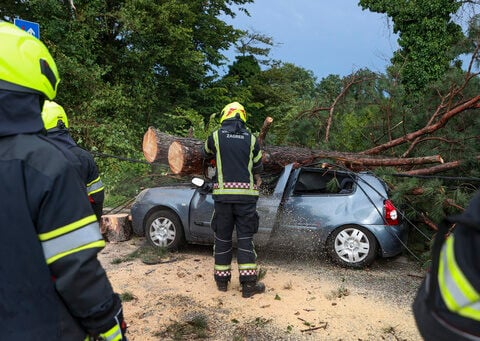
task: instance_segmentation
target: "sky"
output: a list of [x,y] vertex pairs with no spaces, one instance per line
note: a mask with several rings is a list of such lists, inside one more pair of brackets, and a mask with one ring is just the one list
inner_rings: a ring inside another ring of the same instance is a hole
[[398,49],[397,38],[392,29],[392,22],[383,14],[373,13],[358,6],[358,0],[257,0],[253,3],[245,6],[250,13],[250,17],[246,16],[243,12],[239,12],[234,19],[224,18],[227,23],[231,24],[236,28],[249,30],[272,37],[275,44],[270,53],[271,58],[291,63],[313,72],[318,81],[331,74],[345,76],[362,68],[367,68],[373,71],[384,73],[394,51]]

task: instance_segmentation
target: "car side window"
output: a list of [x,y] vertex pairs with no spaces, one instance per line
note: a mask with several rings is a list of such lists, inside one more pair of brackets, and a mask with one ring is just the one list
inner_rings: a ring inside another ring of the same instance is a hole
[[354,186],[354,181],[351,175],[344,173],[319,169],[303,169],[300,173],[294,188],[294,195],[311,195],[334,194],[348,194],[353,192]]

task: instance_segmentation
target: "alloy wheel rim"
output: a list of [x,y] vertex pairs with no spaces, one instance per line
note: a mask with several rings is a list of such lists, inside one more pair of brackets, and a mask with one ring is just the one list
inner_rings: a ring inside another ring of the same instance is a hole
[[344,261],[348,263],[357,263],[362,261],[366,258],[368,254],[370,249],[370,245],[369,241],[367,237],[361,230],[354,228],[348,228],[343,230],[336,236],[335,241],[335,250],[338,256]]
[[157,218],[151,223],[149,232],[150,238],[154,244],[158,246],[165,247],[172,243],[175,238],[176,231],[175,226],[172,221],[167,218]]

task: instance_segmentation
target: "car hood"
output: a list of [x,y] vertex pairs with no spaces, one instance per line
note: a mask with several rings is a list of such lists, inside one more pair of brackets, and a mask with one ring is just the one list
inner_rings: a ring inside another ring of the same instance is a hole
[[142,201],[144,203],[153,203],[158,204],[163,202],[170,204],[174,202],[178,203],[183,202],[189,202],[192,197],[195,190],[191,185],[173,185],[171,186],[166,186],[149,188],[142,191],[136,198],[136,202]]

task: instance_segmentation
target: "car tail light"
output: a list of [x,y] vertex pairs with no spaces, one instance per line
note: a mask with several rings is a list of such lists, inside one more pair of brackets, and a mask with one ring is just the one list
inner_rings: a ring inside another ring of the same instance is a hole
[[397,210],[391,201],[387,199],[388,200],[384,200],[384,207],[385,219],[388,225],[398,225],[399,222],[398,218],[398,214]]

